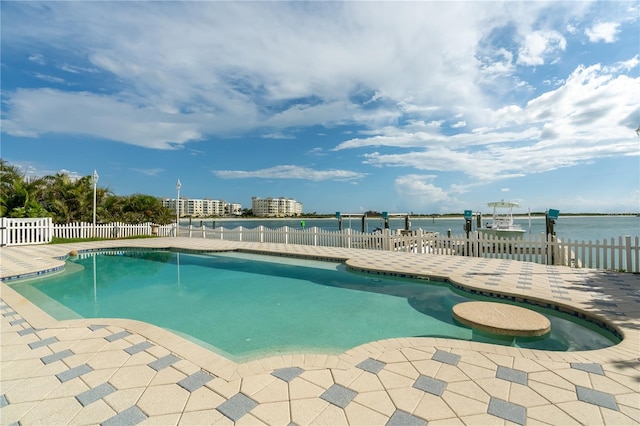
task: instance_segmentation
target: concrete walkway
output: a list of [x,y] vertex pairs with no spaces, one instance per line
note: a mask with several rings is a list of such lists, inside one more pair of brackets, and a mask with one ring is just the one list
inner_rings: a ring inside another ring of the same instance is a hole
[[[203,425],[207,424],[328,425],[548,424],[553,425],[589,424],[616,425],[640,424],[640,275],[540,265],[525,262],[288,245],[233,242],[183,238],[156,238],[61,245],[10,247],[0,248],[1,303],[0,425],[27,425],[102,424]],[[11,289],[11,278],[64,268],[64,259],[71,250],[116,247],[147,247],[198,250],[238,250],[344,261],[356,270],[401,276],[446,278],[460,288],[521,300],[529,300],[596,318],[625,337],[619,345],[600,350],[577,352],[550,352],[438,338],[398,338],[368,343],[338,355],[294,354],[265,358],[238,364],[163,329],[139,321],[112,319],[56,321]]]

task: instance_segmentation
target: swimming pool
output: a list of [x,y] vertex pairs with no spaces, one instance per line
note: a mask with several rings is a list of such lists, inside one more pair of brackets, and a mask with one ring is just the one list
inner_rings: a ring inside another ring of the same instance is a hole
[[507,338],[474,331],[454,321],[450,310],[455,304],[480,298],[451,288],[447,283],[388,278],[346,271],[343,264],[230,252],[201,254],[166,251],[122,251],[87,253],[68,262],[64,273],[54,276],[13,283],[12,287],[58,320],[77,318],[128,318],[147,322],[171,330],[236,361],[285,352],[339,353],[361,344],[386,338],[420,336],[444,337],[559,351],[599,349],[619,342],[616,337],[593,324],[548,310],[535,309],[551,319],[551,333],[541,338]]

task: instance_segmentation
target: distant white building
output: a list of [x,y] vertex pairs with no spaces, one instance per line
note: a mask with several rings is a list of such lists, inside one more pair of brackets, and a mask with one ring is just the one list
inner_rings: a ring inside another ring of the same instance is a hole
[[[181,197],[179,201],[180,211],[180,216],[203,217],[207,217],[216,216],[220,217],[230,215],[240,215],[242,210],[241,204],[237,203],[228,203],[223,200],[201,199],[195,199],[183,198]],[[162,201],[163,206],[176,211],[176,199],[163,198]]]
[[254,216],[263,217],[285,217],[298,216],[303,213],[302,203],[290,198],[283,197],[277,198],[267,197],[269,198],[260,198],[254,196],[252,199],[252,211]]
[[234,216],[238,216],[242,215],[242,205],[239,203],[226,203],[225,208],[225,214],[228,215]]

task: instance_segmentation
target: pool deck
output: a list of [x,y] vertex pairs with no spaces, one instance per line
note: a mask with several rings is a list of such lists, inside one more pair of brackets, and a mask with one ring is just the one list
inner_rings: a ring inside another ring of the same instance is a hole
[[128,424],[181,425],[229,424],[306,425],[493,425],[526,424],[570,425],[575,424],[618,425],[640,424],[640,275],[534,264],[528,262],[334,248],[182,238],[155,238],[56,245],[0,247],[0,275],[2,279],[60,269],[70,250],[125,247],[174,248],[193,250],[238,250],[283,255],[344,260],[352,269],[405,276],[444,278],[463,288],[542,303],[588,315],[612,326],[624,339],[617,346],[593,351],[569,352],[542,351],[440,338],[396,338],[368,343],[336,355],[297,353],[269,357],[238,364],[163,329],[136,320],[102,319],[56,321],[10,288],[11,279],[0,284],[1,344],[0,385],[0,425]]

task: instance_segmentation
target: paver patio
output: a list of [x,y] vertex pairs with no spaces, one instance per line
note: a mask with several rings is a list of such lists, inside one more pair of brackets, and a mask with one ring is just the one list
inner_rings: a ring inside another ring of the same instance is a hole
[[[54,245],[7,247],[0,248],[1,301],[0,424],[106,424],[212,424],[325,425],[550,424],[596,424],[617,425],[640,424],[640,275],[542,265],[513,261],[334,248],[178,238],[149,239]],[[375,341],[335,355],[294,353],[237,364],[168,331],[146,323],[122,319],[89,319],[56,321],[13,290],[9,278],[59,270],[70,251],[117,247],[175,248],[193,250],[244,250],[261,253],[338,260],[357,270],[402,276],[441,277],[464,289],[543,303],[596,318],[617,331],[624,339],[617,346],[593,351],[551,352],[439,338],[404,338]]]

